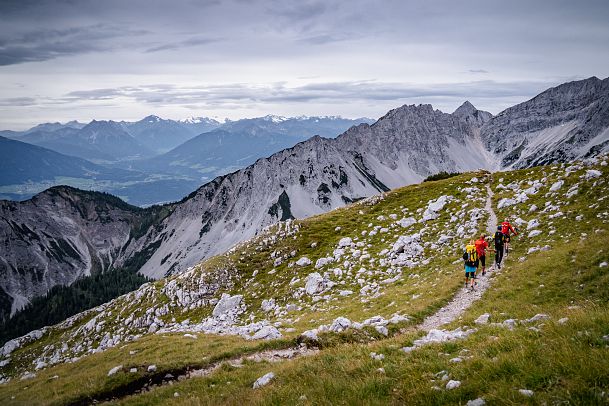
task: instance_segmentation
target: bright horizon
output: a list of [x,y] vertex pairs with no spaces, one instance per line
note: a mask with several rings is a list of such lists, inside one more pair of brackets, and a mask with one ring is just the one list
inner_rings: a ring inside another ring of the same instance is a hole
[[567,1],[505,2],[498,1],[430,2],[400,1],[313,1],[291,2],[268,0],[245,2],[237,0],[189,2],[108,2],[51,0],[28,3],[9,0],[0,3],[0,129],[24,130],[40,123],[95,120],[136,121],[150,115],[179,121],[193,116],[235,120],[269,115],[367,117],[375,119],[403,104],[428,104],[449,114],[467,99],[479,109],[496,113],[561,83],[596,76],[602,79],[609,76],[609,2],[593,0],[575,3]]

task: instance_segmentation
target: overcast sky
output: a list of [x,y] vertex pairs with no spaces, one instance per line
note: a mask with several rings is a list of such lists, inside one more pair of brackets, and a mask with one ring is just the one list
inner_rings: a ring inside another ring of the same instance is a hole
[[390,109],[405,104],[429,103],[443,111],[451,112],[466,99],[478,107],[494,113],[529,98],[548,87],[574,79],[609,76],[609,1],[453,1],[408,0],[384,1],[283,1],[261,0],[160,1],[2,0],[0,4],[0,129],[22,129],[40,122],[95,119],[136,120],[150,114],[177,119],[198,116],[238,119],[269,114],[288,115],[335,115],[378,118]]

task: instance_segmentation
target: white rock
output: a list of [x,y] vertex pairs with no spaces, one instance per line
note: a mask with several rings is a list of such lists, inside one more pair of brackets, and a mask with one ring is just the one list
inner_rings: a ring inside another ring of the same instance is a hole
[[261,308],[262,311],[267,312],[274,310],[276,306],[275,301],[272,297],[271,299],[266,299],[262,301]]
[[337,332],[341,332],[351,327],[352,323],[350,320],[344,317],[337,317],[333,322],[330,327],[330,331]]
[[212,312],[212,316],[217,317],[233,312],[237,311],[240,307],[243,297],[242,295],[238,295],[230,296],[229,294],[223,293],[219,301],[214,308]]
[[374,326],[376,331],[384,336],[388,336],[389,332],[387,328],[386,327],[381,325]]
[[397,224],[404,228],[410,227],[411,226],[416,223],[416,220],[412,217],[406,217],[408,218],[403,218],[397,222]]
[[137,368],[135,367],[132,368],[131,367],[129,372],[132,373],[137,373]]
[[557,191],[563,186],[564,182],[563,180],[559,180],[552,185],[549,190],[551,192],[555,192]]
[[541,230],[535,229],[536,230],[532,230],[528,235],[529,238],[532,238],[537,236],[541,234],[542,232]]
[[267,385],[275,378],[275,374],[273,372],[269,372],[256,380],[253,385],[253,389],[256,389]]
[[529,221],[527,225],[527,228],[532,230],[533,229],[537,228],[540,224],[539,220],[535,219],[533,219]]
[[308,275],[306,279],[305,290],[308,295],[314,295],[323,291],[324,289],[324,279],[319,273],[315,272]]
[[461,383],[460,381],[453,380],[449,380],[446,385],[446,389],[449,390],[455,389],[459,387],[460,387]]
[[157,366],[155,365],[149,365],[147,369],[148,372],[155,372],[157,370]]
[[339,240],[338,247],[341,248],[350,247],[352,243],[352,239],[349,237],[344,237]]
[[32,379],[36,377],[36,374],[31,372],[26,371],[21,377],[20,380],[23,380]]
[[269,340],[281,338],[282,336],[278,329],[272,326],[265,326],[261,328],[261,329],[254,333],[254,334],[251,338],[255,340]]
[[608,263],[605,261],[604,261],[600,263],[599,266],[599,267],[603,268],[608,266]]
[[547,314],[536,314],[536,315],[526,320],[525,321],[529,323],[535,322],[543,320],[546,320],[550,318]]
[[478,399],[470,400],[467,402],[466,406],[483,406],[486,404],[484,399],[482,398],[476,398]]
[[385,357],[384,354],[378,354],[374,352],[371,352],[370,355],[371,358],[375,360],[380,361],[384,360]]
[[183,335],[186,339],[187,338],[197,339],[197,336],[193,334],[187,333]]
[[593,170],[587,170],[585,175],[584,176],[585,179],[589,179],[596,178],[600,177],[602,174],[600,171],[592,169]]
[[449,362],[455,363],[459,363],[463,361],[462,358],[458,357],[457,357],[450,359]]
[[324,266],[334,261],[334,258],[332,257],[327,257],[323,258],[320,258],[316,261],[315,266],[316,269],[322,268]]
[[531,390],[525,389],[519,389],[519,393],[524,396],[528,397],[532,397],[534,394],[535,393]]
[[347,290],[341,290],[340,292],[339,290],[339,295],[342,296],[348,296],[353,294],[353,291]]
[[314,341],[318,341],[318,330],[316,329],[311,329],[313,330],[308,330],[303,332],[300,336]]
[[517,203],[514,199],[508,198],[504,198],[500,200],[497,206],[498,210],[499,209],[506,207],[511,206]]
[[568,322],[569,319],[566,317],[560,319],[559,318],[558,323],[562,325]]
[[110,369],[107,375],[107,376],[111,376],[115,374],[123,368],[123,365],[119,365],[115,367],[111,369]]
[[297,259],[296,265],[303,267],[306,266],[311,265],[312,261],[307,257],[301,257],[298,261]]
[[480,315],[474,322],[476,324],[487,324],[489,320],[490,316],[489,312],[484,314]]

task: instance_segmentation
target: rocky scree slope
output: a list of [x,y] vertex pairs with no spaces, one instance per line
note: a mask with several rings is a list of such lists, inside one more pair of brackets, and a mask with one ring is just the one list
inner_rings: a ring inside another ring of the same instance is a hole
[[379,338],[393,334],[403,325],[417,320],[448,299],[461,285],[461,268],[451,264],[457,257],[463,238],[474,235],[484,225],[487,173],[461,175],[444,181],[426,183],[371,197],[355,204],[306,220],[289,220],[267,228],[257,237],[238,245],[226,253],[209,259],[176,276],[146,284],[137,290],[98,307],[77,315],[55,326],[34,331],[23,337],[9,341],[1,350],[5,377],[20,376],[58,364],[77,361],[82,357],[137,340],[146,335],[175,333],[237,335],[247,340],[289,338],[317,339],[319,335],[353,329]]
[[566,83],[547,90],[530,100],[507,109],[491,119],[481,128],[481,137],[486,147],[500,158],[502,168],[523,168],[557,162],[565,162],[597,154],[609,150],[609,77],[603,80],[593,77],[588,79]]

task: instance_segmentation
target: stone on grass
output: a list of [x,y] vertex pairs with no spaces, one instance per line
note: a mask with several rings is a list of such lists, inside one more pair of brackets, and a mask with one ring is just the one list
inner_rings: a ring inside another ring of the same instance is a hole
[[490,314],[488,313],[486,313],[481,315],[473,322],[476,324],[486,324],[489,322]]
[[528,397],[532,397],[534,394],[535,393],[531,390],[525,389],[519,389],[519,393],[524,396]]
[[603,268],[608,266],[608,263],[604,261],[605,262],[601,262],[599,265],[599,267]]
[[156,372],[157,368],[157,366],[155,365],[149,365],[147,369],[148,372]]
[[253,389],[256,389],[267,385],[274,379],[275,375],[273,372],[269,372],[256,380],[253,385]]
[[564,182],[563,180],[559,180],[552,185],[549,190],[550,192],[554,192],[557,191],[563,186]]
[[254,333],[254,334],[251,338],[255,340],[269,340],[281,338],[282,336],[278,329],[272,326],[265,326],[261,328],[261,329]]
[[559,318],[558,323],[562,325],[568,322],[569,319],[566,317],[560,319]]
[[526,322],[532,323],[530,322],[535,322],[543,320],[546,320],[550,318],[547,314],[536,314],[536,315],[526,320]]
[[303,332],[301,335],[302,338],[305,338],[314,341],[318,341],[318,330],[316,329],[311,329],[313,330],[308,330]]
[[308,275],[306,280],[305,289],[306,293],[310,295],[314,295],[324,290],[324,281],[322,276],[319,273],[315,272]]
[[486,404],[484,399],[482,398],[476,398],[478,399],[470,400],[468,401],[466,405],[467,406],[482,406]]
[[352,323],[350,320],[344,317],[337,317],[333,322],[330,327],[330,331],[337,332],[341,332],[351,327]]
[[119,365],[115,367],[111,369],[110,369],[107,375],[107,376],[111,376],[115,374],[123,368],[123,365]]
[[449,390],[455,389],[459,387],[460,387],[461,383],[460,381],[454,380],[449,380],[446,385],[446,389]]
[[593,170],[587,170],[585,176],[584,174],[585,179],[589,179],[596,178],[600,177],[602,174],[600,171],[592,169]]
[[311,265],[312,261],[307,257],[301,257],[296,263],[296,265],[303,267],[306,266]]
[[530,238],[536,237],[536,236],[541,234],[542,232],[541,230],[535,229],[536,230],[532,230],[528,235],[529,239]]
[[243,296],[241,295],[236,295],[232,296],[228,294],[223,293],[220,299],[214,308],[212,312],[212,317],[218,317],[238,310],[241,304]]
[[384,360],[385,357],[384,354],[378,354],[374,352],[371,352],[370,355],[371,358],[375,360],[380,361]]
[[349,247],[350,247],[352,243],[352,239],[349,237],[345,237],[340,239],[338,245],[340,248]]

